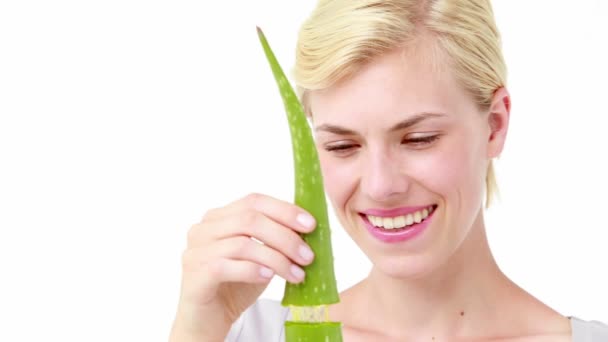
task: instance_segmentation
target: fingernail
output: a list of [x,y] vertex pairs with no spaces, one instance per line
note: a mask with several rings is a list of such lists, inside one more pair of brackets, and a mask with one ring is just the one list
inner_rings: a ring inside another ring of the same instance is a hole
[[299,248],[299,254],[303,259],[307,261],[312,260],[312,259],[314,255],[311,249],[306,245],[301,245]]
[[299,267],[296,265],[291,265],[291,266],[290,270],[293,276],[298,280],[299,280],[303,279],[305,274],[303,270]]
[[299,223],[303,226],[307,228],[313,228],[315,224],[315,219],[311,216],[309,214],[301,213],[299,214],[298,214],[296,218]]
[[259,272],[262,277],[267,278],[271,278],[274,274],[274,272],[270,269],[266,267],[261,267]]

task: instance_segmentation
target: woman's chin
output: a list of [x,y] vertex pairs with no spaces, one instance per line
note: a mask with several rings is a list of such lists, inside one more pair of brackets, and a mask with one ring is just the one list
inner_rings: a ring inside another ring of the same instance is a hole
[[380,273],[391,278],[406,279],[418,279],[423,278],[433,273],[437,268],[439,264],[438,260],[428,255],[389,256],[383,255],[372,260],[373,268],[372,273]]

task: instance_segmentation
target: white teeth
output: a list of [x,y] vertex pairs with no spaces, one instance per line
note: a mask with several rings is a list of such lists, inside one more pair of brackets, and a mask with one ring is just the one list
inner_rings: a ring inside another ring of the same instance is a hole
[[420,211],[418,211],[414,213],[414,220],[416,223],[420,223],[422,220],[422,216]]
[[380,227],[386,229],[391,229],[402,228],[413,224],[414,223],[419,223],[430,215],[434,210],[432,206],[430,207],[407,215],[403,215],[394,217],[382,217],[367,215],[368,220],[376,227]]
[[377,225],[376,218],[377,217],[369,216],[368,215],[368,220],[375,226]]
[[414,219],[412,214],[408,214],[406,217],[406,225],[412,225],[414,223]]
[[404,216],[399,216],[393,219],[394,223],[394,228],[401,228],[405,226],[406,225],[406,221]]

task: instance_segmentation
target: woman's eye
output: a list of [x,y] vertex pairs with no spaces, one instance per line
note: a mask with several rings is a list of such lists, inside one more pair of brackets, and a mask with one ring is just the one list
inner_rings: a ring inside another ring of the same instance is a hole
[[405,139],[401,142],[409,145],[413,145],[415,147],[421,147],[429,144],[433,142],[439,138],[439,135],[433,135],[429,136],[425,136]]
[[346,153],[350,151],[356,147],[356,145],[352,144],[337,144],[335,145],[329,145],[325,147],[325,150],[329,152],[333,152],[338,154],[342,154]]

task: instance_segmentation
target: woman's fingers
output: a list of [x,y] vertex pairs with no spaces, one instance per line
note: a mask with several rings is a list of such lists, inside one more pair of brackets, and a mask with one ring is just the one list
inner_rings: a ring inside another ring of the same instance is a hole
[[212,209],[206,212],[201,223],[211,223],[219,221],[231,216],[240,215],[244,213],[253,211],[258,212],[277,222],[298,232],[304,233],[308,233],[312,231],[316,225],[315,218],[303,209],[292,203],[286,202],[264,194],[252,193],[224,207]]
[[[188,250],[185,262],[188,262],[187,267],[191,268],[206,267],[208,272],[223,272],[226,270],[218,270],[214,268],[218,265],[205,265],[210,263],[213,264],[219,259],[245,261],[252,262],[258,266],[257,272],[248,270],[239,281],[255,283],[261,281],[265,278],[271,277],[276,273],[284,279],[293,283],[298,283],[302,281],[304,277],[304,271],[287,257],[276,250],[243,236],[221,240],[211,246],[203,247],[199,247]],[[218,280],[225,279],[224,275],[220,275]],[[221,264],[225,261],[220,261],[220,266],[231,266]]]
[[306,218],[309,214],[295,205],[260,194],[252,194],[221,208],[213,209],[207,212],[200,223],[193,225],[188,234],[188,246],[183,256],[183,266],[184,274],[182,290],[186,302],[214,305],[218,306],[218,290],[226,298],[231,298],[232,294],[247,289],[252,290],[251,296],[259,294],[276,273],[291,283],[300,283],[304,278],[304,272],[299,265],[309,265],[314,258],[314,254],[299,234],[313,231],[315,223],[314,219]]
[[188,233],[188,245],[182,256],[182,282],[179,312],[178,316],[187,322],[195,318],[194,330],[204,332],[223,324],[227,316],[232,322],[263,292],[275,273],[292,283],[300,283],[304,278],[304,272],[298,264],[305,265],[311,262],[315,256],[299,234],[311,232],[314,228],[316,222],[307,212],[293,204],[260,194],[251,194],[222,207],[207,211],[202,220],[191,227]]
[[247,205],[271,219],[298,232],[304,233],[308,233],[312,231],[316,224],[314,217],[303,209],[291,203],[283,201],[267,195],[253,193],[255,194],[250,194],[243,200]]
[[[268,268],[251,261],[245,260],[236,260],[222,257],[218,257],[203,263],[198,263],[192,260],[184,260],[184,270],[188,269],[192,272],[185,272],[182,284],[182,301],[199,305],[205,305],[217,299],[217,292],[222,284],[234,283],[235,285],[231,291],[239,291],[236,285],[245,288],[245,285],[256,285],[264,286],[268,284],[274,275],[274,272]],[[197,260],[195,253],[190,253],[191,259]]]
[[312,251],[299,234],[257,211],[249,211],[243,214],[230,216],[224,219],[216,224],[213,229],[197,236],[191,236],[190,246],[194,247],[202,245],[207,245],[208,239],[215,241],[241,236],[253,238],[283,254],[298,264],[305,265],[311,263],[314,256]]

